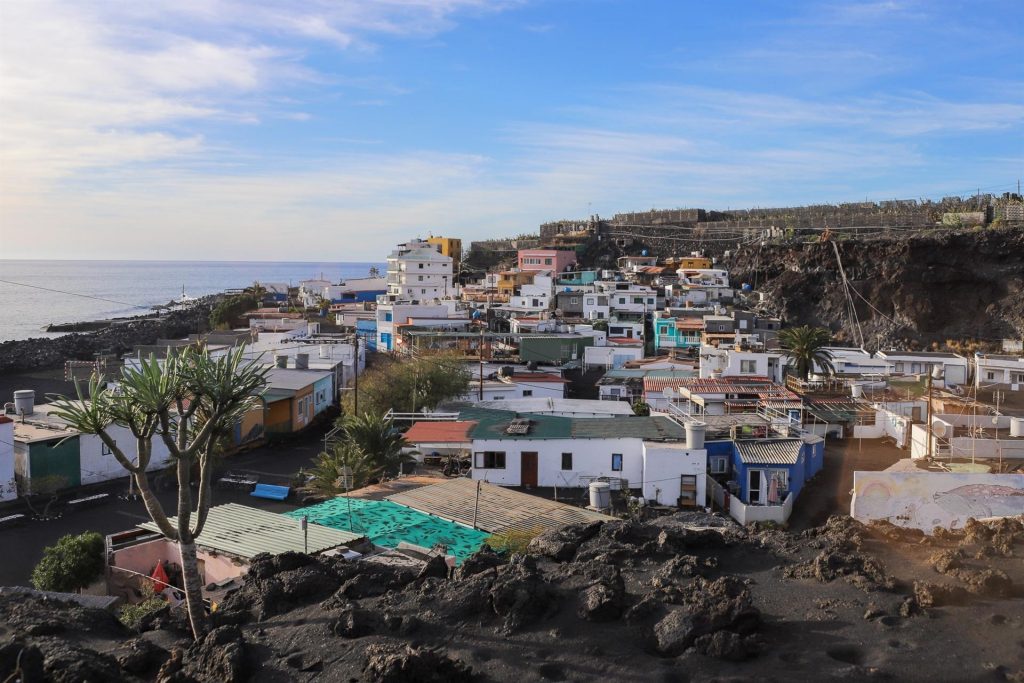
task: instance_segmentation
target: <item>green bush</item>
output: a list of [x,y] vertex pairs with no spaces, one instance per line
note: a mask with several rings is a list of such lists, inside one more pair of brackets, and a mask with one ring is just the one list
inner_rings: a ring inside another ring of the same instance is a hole
[[126,626],[134,630],[138,629],[143,618],[159,610],[167,605],[166,601],[156,593],[152,581],[144,580],[141,590],[143,595],[142,602],[135,604],[127,604],[122,606],[119,613],[119,619]]
[[486,539],[484,542],[497,552],[504,554],[525,554],[529,545],[532,540],[543,532],[543,528],[538,527],[528,530],[509,530],[493,534]]
[[55,545],[45,548],[43,557],[34,569],[31,577],[32,583],[39,590],[62,592],[75,592],[89,585],[103,574],[105,545],[103,536],[96,532],[86,532],[79,535],[64,535]]

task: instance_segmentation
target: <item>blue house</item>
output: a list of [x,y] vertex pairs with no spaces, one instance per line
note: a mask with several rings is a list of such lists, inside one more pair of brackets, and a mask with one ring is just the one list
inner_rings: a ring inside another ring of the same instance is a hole
[[558,277],[557,285],[580,286],[590,285],[597,281],[598,277],[598,271],[594,270],[589,270],[585,271],[577,271],[561,273]]
[[668,317],[655,317],[654,322],[655,348],[658,350],[676,348],[699,348],[701,344],[701,334],[703,330],[703,320],[699,318],[684,317],[680,318]]
[[705,444],[708,454],[708,471],[717,481],[730,483],[731,492],[745,505],[772,506],[782,505],[788,495],[793,494],[794,501],[806,482],[823,468],[824,440],[812,435],[799,438],[750,439],[709,442]]

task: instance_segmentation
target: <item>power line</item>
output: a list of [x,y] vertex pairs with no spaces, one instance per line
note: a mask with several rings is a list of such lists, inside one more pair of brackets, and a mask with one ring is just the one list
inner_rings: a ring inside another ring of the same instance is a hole
[[0,283],[2,283],[56,293],[72,296],[97,300],[138,309],[150,310],[151,306],[144,306],[106,298],[40,286],[0,279]]

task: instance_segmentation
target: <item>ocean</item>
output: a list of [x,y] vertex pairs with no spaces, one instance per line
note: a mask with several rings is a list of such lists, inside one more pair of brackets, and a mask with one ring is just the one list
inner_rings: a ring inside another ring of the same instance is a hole
[[381,263],[279,262],[75,261],[0,260],[0,341],[60,335],[42,331],[48,324],[86,321],[145,314],[155,305],[165,304],[181,296],[183,287],[187,295],[197,297],[251,285],[255,281],[297,284],[301,280],[323,277],[333,281],[367,276],[371,267],[376,266],[384,272],[386,265]]

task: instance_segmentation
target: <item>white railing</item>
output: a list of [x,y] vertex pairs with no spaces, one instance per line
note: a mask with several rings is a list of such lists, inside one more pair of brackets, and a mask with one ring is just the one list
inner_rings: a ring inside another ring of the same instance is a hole
[[744,504],[735,496],[731,497],[729,503],[729,514],[738,522],[744,525],[759,522],[772,522],[781,524],[787,521],[792,512],[794,495],[791,491],[781,505],[760,505]]
[[403,412],[396,412],[392,409],[387,412],[384,417],[395,422],[407,421],[411,422],[424,421],[432,421],[436,422],[447,421],[457,421],[459,418],[459,413],[435,413]]

